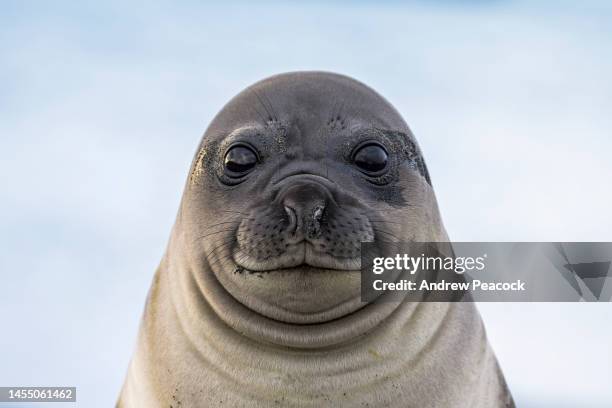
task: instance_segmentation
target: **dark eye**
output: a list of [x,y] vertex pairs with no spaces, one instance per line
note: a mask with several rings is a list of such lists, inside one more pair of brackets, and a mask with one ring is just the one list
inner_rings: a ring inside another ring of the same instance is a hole
[[243,145],[238,145],[230,148],[225,154],[224,163],[225,170],[228,175],[232,177],[239,177],[253,169],[257,162],[257,156],[253,149]]
[[387,167],[388,159],[388,155],[385,149],[381,146],[377,144],[368,144],[359,148],[354,155],[353,158],[354,163],[362,170],[369,173],[379,173]]

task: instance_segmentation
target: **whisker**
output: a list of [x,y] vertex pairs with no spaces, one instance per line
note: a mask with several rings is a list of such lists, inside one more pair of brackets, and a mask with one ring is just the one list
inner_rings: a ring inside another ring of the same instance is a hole
[[230,213],[234,213],[244,215],[251,215],[248,213],[240,212],[240,211],[224,210],[218,210],[218,211]]
[[397,240],[397,241],[401,241],[401,239],[395,235],[387,231],[382,230],[374,228],[373,229],[374,231],[380,233],[386,234],[391,237]]
[[274,118],[272,114],[268,108],[264,103],[257,91],[253,90],[252,92],[254,93],[262,107],[263,107],[267,114],[269,119],[266,123],[270,120]]
[[196,237],[195,240],[200,240],[210,236],[213,235],[225,232],[230,232],[234,230],[233,228],[228,228],[230,229],[223,229],[218,231],[214,231],[204,235]]

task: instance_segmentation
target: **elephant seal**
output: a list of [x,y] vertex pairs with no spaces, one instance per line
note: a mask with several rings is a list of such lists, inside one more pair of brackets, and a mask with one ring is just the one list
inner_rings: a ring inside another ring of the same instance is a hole
[[472,303],[400,302],[362,302],[360,298],[360,243],[370,241],[384,245],[395,240],[448,242],[427,169],[413,135],[397,111],[372,89],[348,77],[324,72],[298,72],[274,76],[252,85],[232,99],[209,124],[193,161],[167,249],[156,273],[147,300],[136,347],[117,407],[380,407],[513,407],[512,399],[487,340],[481,319]]

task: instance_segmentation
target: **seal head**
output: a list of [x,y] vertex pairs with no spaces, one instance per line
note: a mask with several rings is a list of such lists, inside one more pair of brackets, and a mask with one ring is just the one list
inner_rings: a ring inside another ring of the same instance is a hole
[[[300,72],[280,75],[259,82],[240,93],[223,108],[207,129],[193,164],[179,219],[195,269],[202,271],[198,279],[210,281],[214,276],[220,293],[209,292],[208,300],[214,304],[230,304],[234,302],[249,310],[249,321],[257,320],[264,327],[283,324],[283,332],[303,331],[304,324],[333,327],[335,333],[349,321],[354,329],[348,337],[361,334],[393,310],[393,305],[370,307],[360,300],[360,246],[362,242],[372,242],[379,247],[401,240],[433,241],[446,239],[426,166],[412,133],[397,111],[382,97],[364,84],[341,75],[318,72]],[[299,346],[327,345],[339,341],[304,334]],[[227,315],[228,307],[222,307],[219,314],[232,325],[238,320]],[[241,332],[255,334],[241,326]],[[264,336],[269,341],[275,336]]]

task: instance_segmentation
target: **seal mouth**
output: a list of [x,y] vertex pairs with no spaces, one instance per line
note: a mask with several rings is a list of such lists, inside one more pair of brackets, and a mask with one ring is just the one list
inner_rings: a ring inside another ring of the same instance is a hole
[[233,259],[237,266],[251,271],[260,272],[269,272],[284,269],[298,269],[301,267],[309,267],[327,270],[350,271],[359,271],[361,268],[361,257],[340,258],[332,256],[324,252],[318,251],[314,245],[306,240],[288,246],[283,254],[271,259],[259,260],[246,253],[239,248],[233,253]]

